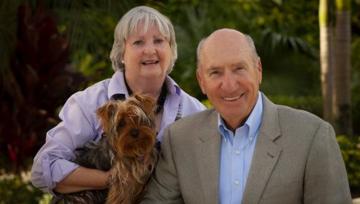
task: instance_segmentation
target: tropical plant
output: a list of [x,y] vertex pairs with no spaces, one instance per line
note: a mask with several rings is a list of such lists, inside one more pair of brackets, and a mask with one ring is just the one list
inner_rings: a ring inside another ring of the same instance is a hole
[[30,157],[35,153],[43,142],[46,130],[58,122],[57,117],[57,109],[69,95],[80,87],[85,81],[81,75],[75,72],[69,64],[69,44],[65,37],[59,34],[54,17],[39,3],[34,11],[28,4],[21,4],[17,10],[17,27],[14,48],[7,50],[8,60],[9,67],[3,69],[1,93],[2,99],[0,106],[0,113],[3,117],[0,120],[0,145],[1,161],[4,162],[1,166],[17,171],[27,167],[26,163]]

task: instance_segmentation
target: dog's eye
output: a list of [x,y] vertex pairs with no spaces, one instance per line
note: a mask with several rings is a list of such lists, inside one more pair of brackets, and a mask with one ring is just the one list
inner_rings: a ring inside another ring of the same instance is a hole
[[127,124],[126,123],[124,119],[121,119],[118,124],[118,128],[122,128],[123,127]]

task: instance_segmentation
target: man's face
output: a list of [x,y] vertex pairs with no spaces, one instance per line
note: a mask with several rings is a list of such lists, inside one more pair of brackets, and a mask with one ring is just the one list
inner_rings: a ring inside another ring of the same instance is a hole
[[234,130],[242,124],[249,115],[256,103],[259,87],[262,77],[262,69],[260,60],[255,55],[245,38],[245,36],[238,32],[230,30],[220,30],[212,35],[206,40],[200,55],[200,63],[197,74],[198,81],[203,93],[207,95],[208,98],[215,108],[226,122],[228,127]]

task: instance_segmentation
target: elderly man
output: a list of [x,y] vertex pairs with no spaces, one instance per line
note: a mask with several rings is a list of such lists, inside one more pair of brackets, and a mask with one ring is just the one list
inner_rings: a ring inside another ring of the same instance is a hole
[[143,203],[169,203],[210,204],[214,203],[231,204],[255,204],[259,203],[270,204],[327,203],[342,204],[351,203],[350,191],[345,168],[335,136],[333,128],[326,122],[307,112],[273,104],[259,89],[262,78],[262,66],[251,37],[231,29],[219,29],[200,42],[198,49],[198,61],[197,78],[202,91],[212,103],[215,109],[207,110],[195,115],[180,120],[168,128],[164,137],[161,156],[155,173],[150,183]]

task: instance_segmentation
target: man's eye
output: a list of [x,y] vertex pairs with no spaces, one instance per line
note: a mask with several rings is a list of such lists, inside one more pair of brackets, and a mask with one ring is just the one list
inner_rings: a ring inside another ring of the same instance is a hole
[[209,71],[209,76],[216,76],[220,74],[220,72],[218,71],[211,71],[210,73]]
[[239,66],[235,68],[234,71],[237,72],[243,72],[247,70],[249,68],[246,66]]

